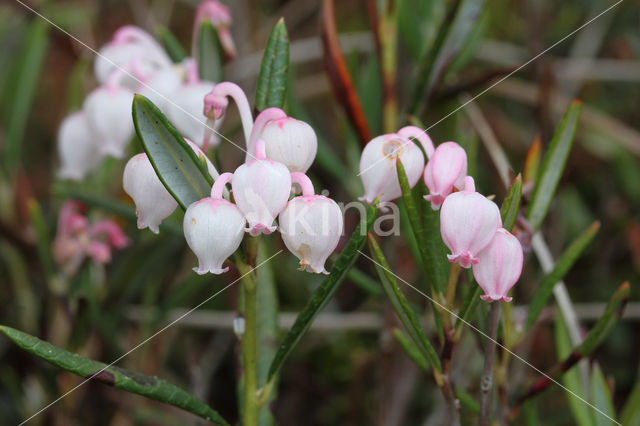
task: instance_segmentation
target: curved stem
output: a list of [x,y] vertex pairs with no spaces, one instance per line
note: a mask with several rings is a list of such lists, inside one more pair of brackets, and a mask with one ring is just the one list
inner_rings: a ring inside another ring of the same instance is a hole
[[267,159],[266,154],[266,149],[264,140],[260,139],[256,142],[254,153],[254,158],[257,160],[265,160]]
[[415,126],[405,126],[397,132],[400,136],[407,138],[413,138],[418,140],[422,146],[427,155],[427,159],[430,159],[433,154],[435,150],[433,143],[431,139],[426,132],[419,128]]
[[268,122],[274,120],[283,118],[287,118],[287,115],[281,108],[272,107],[264,110],[257,116],[253,124],[253,127],[249,138],[247,142],[247,153],[245,161],[249,161],[251,159],[249,153],[253,152],[255,148],[255,143],[257,138]]
[[200,83],[198,68],[195,59],[191,58],[187,58],[184,62],[185,67],[186,71],[186,81],[188,85],[196,84]]
[[496,347],[495,342],[497,335],[500,306],[500,302],[491,302],[489,306],[489,323],[488,338],[486,344],[484,369],[481,382],[479,426],[487,426],[489,422],[491,408],[491,404],[493,383],[493,372],[495,352]]
[[140,42],[147,43],[151,45],[157,42],[147,32],[140,28],[136,26],[132,25],[127,25],[118,29],[114,34],[112,40],[115,44],[125,43],[129,41],[136,42]]
[[108,78],[104,86],[108,90],[112,92],[120,89],[120,84],[122,80],[127,74],[120,68],[116,68],[110,73]]
[[299,172],[291,172],[291,179],[292,183],[298,183],[302,190],[302,195],[306,197],[315,195],[314,188],[312,183],[308,176],[303,173]]
[[224,188],[226,184],[232,181],[233,175],[232,173],[227,172],[220,175],[215,181],[211,191],[211,198],[216,199],[222,199],[222,195]]
[[253,127],[253,119],[249,103],[245,94],[239,86],[234,83],[228,82],[223,82],[216,85],[209,94],[205,97],[205,101],[209,102],[208,100],[218,97],[230,97],[235,101],[239,111],[246,143],[248,143]]

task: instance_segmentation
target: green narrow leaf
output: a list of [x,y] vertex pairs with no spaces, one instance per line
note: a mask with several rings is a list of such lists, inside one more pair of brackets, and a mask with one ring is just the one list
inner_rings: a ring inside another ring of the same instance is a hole
[[446,4],[443,2],[415,0],[398,0],[398,28],[401,39],[412,59],[417,60],[422,57],[433,42],[439,24],[443,17]]
[[12,86],[11,104],[2,109],[7,113],[5,147],[4,160],[8,166],[15,166],[21,159],[22,148],[25,144],[24,136],[31,109],[40,80],[40,72],[47,52],[49,24],[44,20],[35,18],[30,24],[27,30],[21,54],[14,69],[14,79]]
[[198,39],[196,56],[196,60],[198,65],[199,75],[202,80],[217,82],[224,80],[223,67],[223,63],[224,53],[216,30],[210,20],[204,19],[200,27],[198,33]]
[[640,426],[640,380],[637,380],[626,402],[621,414],[620,420],[623,425],[628,426]]
[[441,371],[441,365],[438,355],[425,334],[415,313],[410,306],[395,277],[390,271],[390,267],[374,237],[369,234],[368,239],[370,252],[376,261],[375,267],[383,287],[397,315],[412,339],[415,345],[422,355],[436,370]]
[[6,272],[7,283],[13,287],[13,299],[12,301],[13,309],[8,312],[10,318],[14,318],[20,326],[30,331],[34,331],[38,329],[39,307],[39,303],[29,278],[29,266],[20,251],[10,244],[4,241],[0,241],[0,263]]
[[417,115],[424,103],[424,100],[429,98],[433,90],[444,78],[449,68],[459,52],[468,40],[476,25],[481,22],[479,18],[485,4],[486,0],[459,0],[454,7],[453,12],[455,14],[450,24],[446,27],[441,28],[432,49],[424,57],[419,66],[418,75],[409,106],[409,113]]
[[514,181],[500,209],[503,225],[506,230],[511,231],[515,223],[517,216],[520,204],[522,192],[522,176],[519,174]]
[[183,389],[161,379],[126,370],[115,366],[108,366],[104,363],[85,358],[54,346],[47,342],[15,329],[5,326],[0,326],[0,331],[22,349],[56,366],[85,378],[92,377],[93,380],[133,393],[180,408],[209,421],[223,425],[230,425],[219,414],[202,401]]
[[[578,370],[574,369],[565,373],[561,378],[563,385],[573,393],[565,392],[569,408],[577,425],[582,426],[592,426],[589,406],[574,396],[574,394],[585,400],[589,399],[587,393],[587,384],[583,382],[581,374]],[[571,340],[565,322],[561,315],[555,315],[555,334],[556,352],[558,359],[564,359],[571,355]]]
[[209,174],[205,165],[200,160],[197,155],[175,128],[152,102],[144,96],[138,94],[134,96],[133,107],[133,118],[137,134],[157,174],[164,185],[184,210],[192,203],[209,196],[213,180]]
[[430,373],[429,364],[427,360],[418,349],[407,335],[401,330],[397,328],[393,328],[393,333],[396,339],[401,346],[404,350],[408,357],[422,370],[426,373]]
[[467,392],[461,387],[456,386],[456,394],[462,406],[473,413],[480,413],[480,405],[474,396]]
[[281,18],[274,27],[267,42],[261,65],[257,86],[255,105],[257,110],[261,111],[269,107],[282,107],[285,101],[287,84],[287,73],[289,65],[289,40],[287,30],[283,18]]
[[357,286],[366,292],[375,297],[382,296],[382,291],[379,286],[377,281],[358,269],[357,267],[351,267],[347,273],[347,278]]
[[[615,419],[615,409],[614,409],[610,391],[607,385],[606,380],[598,364],[595,364],[591,371],[591,400],[592,404],[609,417]],[[597,426],[610,426],[615,424],[614,422],[595,410],[592,410],[593,420],[593,424]]]
[[[416,198],[409,184],[404,167],[400,161],[396,161],[398,178],[402,192],[402,196],[413,231],[420,250],[421,257],[432,293],[438,292],[443,294],[445,290],[448,273],[448,269],[446,259],[446,248],[440,237],[439,212],[433,211],[427,203],[421,199],[416,202]],[[417,202],[423,203],[421,209]],[[419,188],[423,187],[419,183]],[[421,220],[424,216],[424,222]]]
[[558,259],[553,269],[543,279],[534,295],[533,299],[529,305],[527,319],[527,329],[531,327],[548,301],[552,294],[554,285],[563,278],[573,265],[595,236],[600,226],[600,222],[595,222],[574,240]]
[[28,202],[28,207],[30,220],[36,235],[36,239],[39,257],[42,264],[43,268],[49,279],[54,276],[55,267],[51,250],[51,241],[40,205],[35,199],[30,199]]
[[574,100],[569,107],[558,127],[555,133],[548,149],[543,158],[542,164],[539,170],[528,211],[528,220],[532,228],[535,230],[539,229],[549,209],[565,166],[569,153],[571,149],[576,131],[581,109],[581,101]]
[[[162,26],[157,29],[157,35],[162,45],[171,59],[175,63],[179,63],[188,57],[188,53],[172,32],[166,27]],[[212,81],[218,81],[217,79]]]
[[466,293],[463,299],[463,302],[459,311],[455,326],[456,334],[459,334],[463,328],[463,325],[465,325],[465,321],[469,322],[469,317],[474,311],[480,300],[481,292],[480,286],[476,284],[472,279],[469,285],[473,287],[467,289]]
[[287,334],[279,347],[269,370],[269,381],[273,380],[274,376],[279,370],[288,356],[307,330],[319,312],[324,308],[346,276],[347,272],[355,262],[366,241],[366,235],[372,227],[378,211],[377,200],[367,207],[366,218],[361,218],[360,224],[353,232],[347,244],[334,263],[330,273],[313,294],[307,305],[298,315],[294,324]]

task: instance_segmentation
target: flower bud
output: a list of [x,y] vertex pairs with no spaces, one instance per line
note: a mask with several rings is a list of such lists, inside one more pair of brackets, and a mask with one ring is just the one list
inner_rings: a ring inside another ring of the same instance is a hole
[[238,207],[245,217],[248,223],[246,231],[255,236],[261,233],[269,234],[276,230],[276,226],[273,226],[273,222],[278,214],[285,208],[291,191],[291,178],[289,170],[283,164],[265,158],[264,141],[259,140],[256,145],[255,155],[257,159],[244,164],[237,168],[233,175],[232,188],[234,199]]
[[480,297],[487,302],[500,300],[508,302],[513,299],[507,295],[509,291],[517,281],[521,275],[523,264],[523,250],[519,240],[504,228],[499,228],[491,241],[483,250],[478,253],[478,262],[472,266],[474,278],[486,294]]
[[134,126],[131,117],[133,94],[128,90],[112,86],[107,87],[100,87],[89,94],[85,100],[83,107],[91,130],[96,136],[99,142],[98,150],[100,154],[121,158],[127,145],[134,133]]
[[448,195],[442,206],[440,215],[441,225],[441,233],[443,241],[452,253],[447,256],[450,262],[458,262],[463,268],[468,268],[473,264],[478,263],[477,254],[488,245],[498,228],[502,226],[499,209],[495,203],[489,200],[481,194],[476,192],[472,177],[466,176],[465,181],[465,190]]
[[379,195],[381,202],[394,200],[403,194],[397,176],[396,162],[399,158],[405,170],[410,186],[413,187],[418,181],[424,168],[424,158],[419,148],[410,140],[398,134],[386,134],[372,139],[365,147],[362,153],[360,161],[360,175],[366,193],[360,199],[370,203]]
[[292,179],[302,187],[303,195],[294,198],[288,202],[286,207],[279,215],[279,229],[283,240],[288,249],[300,260],[300,270],[305,270],[309,272],[328,274],[324,266],[327,259],[335,249],[339,241],[343,228],[343,220],[342,213],[336,202],[329,198],[319,195],[314,195],[313,187],[307,176],[301,173],[292,173]]
[[138,218],[137,225],[139,229],[143,229],[147,227],[154,233],[159,234],[159,224],[166,218],[173,213],[177,206],[177,202],[167,190],[158,177],[149,159],[146,154],[142,153],[131,158],[126,164],[123,175],[123,186],[125,191],[134,201],[136,208],[136,213]]
[[[257,137],[264,140],[267,158],[282,163],[288,168],[290,172],[300,172],[304,173],[309,169],[315,158],[317,150],[317,138],[315,133],[311,126],[304,122],[290,117],[286,117],[268,121]],[[256,117],[256,125],[259,119]]]
[[433,210],[438,210],[446,198],[452,191],[454,186],[460,190],[463,185],[463,180],[467,173],[467,158],[465,150],[454,142],[445,142],[438,146],[427,163],[424,172],[424,181],[429,191],[429,195],[425,196],[425,200],[431,202],[431,206]]
[[222,198],[222,189],[232,176],[230,173],[224,173],[214,184],[210,198],[205,198],[190,205],[185,213],[183,224],[183,229],[187,243],[198,259],[199,266],[193,270],[200,275],[207,273],[220,274],[227,271],[229,267],[221,268],[224,261],[238,249],[244,234],[245,220],[242,214],[235,205]]
[[166,104],[166,114],[169,119],[183,136],[191,140],[199,146],[202,146],[205,136],[206,122],[207,118],[203,113],[204,98],[213,88],[215,84],[205,81],[196,83],[181,85],[178,89],[173,92],[170,98],[172,102]]
[[85,115],[83,112],[76,112],[65,118],[60,127],[58,133],[58,151],[61,163],[61,167],[58,173],[59,177],[64,179],[81,180],[90,172],[97,168],[100,162],[101,158],[98,153],[98,149],[96,137],[92,133]]

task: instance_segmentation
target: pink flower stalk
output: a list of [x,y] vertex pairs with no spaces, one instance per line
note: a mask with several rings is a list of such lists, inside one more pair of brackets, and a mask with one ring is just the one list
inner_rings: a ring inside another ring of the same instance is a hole
[[465,180],[464,190],[452,194],[447,197],[442,205],[440,216],[442,238],[446,246],[451,250],[451,254],[447,255],[450,262],[458,262],[462,267],[467,268],[478,263],[478,253],[490,243],[496,231],[502,224],[499,210],[496,204],[477,192],[475,192],[473,177],[467,176]]
[[199,266],[193,270],[200,275],[207,273],[220,274],[228,271],[228,267],[222,268],[224,261],[238,249],[244,234],[245,220],[243,215],[234,204],[222,198],[224,186],[233,179],[233,175],[229,173],[224,173],[216,180],[211,191],[211,197],[200,200],[190,205],[185,213],[183,224],[183,229],[186,241],[198,259]]
[[306,175],[295,171],[291,176],[292,181],[300,185],[302,189],[302,195],[294,198],[288,202],[286,207],[279,215],[279,229],[286,247],[300,260],[300,269],[310,272],[328,274],[324,266],[327,259],[336,248],[343,229],[343,219],[341,209],[334,200],[321,195],[315,195],[312,183]]
[[196,12],[192,41],[194,45],[198,42],[198,33],[203,21],[208,19],[216,30],[223,49],[228,59],[233,59],[236,55],[236,49],[230,31],[232,20],[228,7],[215,0],[204,0],[199,5]]
[[238,207],[245,217],[249,225],[246,231],[255,236],[261,233],[269,234],[277,229],[272,223],[278,215],[286,206],[291,190],[291,176],[289,171],[283,164],[266,158],[265,152],[264,141],[258,139],[255,152],[255,160],[246,163],[237,168],[234,174],[232,185],[233,196]]
[[253,150],[248,145],[253,127],[253,118],[248,100],[242,89],[234,83],[228,82],[223,82],[215,85],[211,91],[204,98],[204,115],[213,120],[220,120],[226,111],[229,102],[227,98],[230,97],[235,101],[239,111],[248,152],[252,154]]
[[402,193],[397,176],[396,162],[398,158],[402,163],[411,187],[415,186],[422,174],[424,168],[425,160],[419,148],[409,138],[416,138],[423,146],[429,157],[433,152],[433,145],[429,137],[417,127],[407,126],[396,133],[382,135],[372,139],[365,147],[360,158],[360,175],[366,193],[360,199],[370,203],[379,196],[381,202],[390,201],[400,197]]
[[[197,66],[194,60],[191,58],[185,61],[186,77],[186,82],[182,84],[171,93],[170,97],[171,101],[165,104],[166,110],[166,115],[181,133],[182,135],[191,140],[201,147],[205,145],[205,137],[208,130],[205,124],[208,117],[203,114],[203,99],[213,88],[216,84],[206,81],[201,81],[198,75]],[[212,141],[217,141],[217,138],[213,138]]]
[[69,179],[78,181],[83,179],[89,173],[97,168],[100,162],[101,158],[98,152],[98,142],[90,127],[85,112],[76,112],[66,117],[60,126],[58,133],[58,150],[61,166],[58,172],[59,177],[65,179]]
[[64,203],[60,208],[57,233],[52,248],[55,260],[60,264],[68,275],[73,275],[78,269],[85,257],[89,256],[95,263],[104,264],[110,262],[112,248],[121,249],[128,245],[128,239],[118,225],[110,220],[103,220],[90,225],[86,217],[81,213],[83,206],[78,202],[71,200]]
[[483,250],[478,253],[478,262],[472,266],[474,276],[477,282],[485,293],[481,298],[488,302],[501,300],[509,303],[513,299],[508,296],[508,292],[518,280],[521,274],[523,265],[523,250],[519,240],[504,228],[499,228],[491,241]]
[[425,168],[423,177],[426,185],[429,190],[429,195],[425,196],[425,200],[431,202],[431,206],[433,210],[438,210],[446,198],[452,191],[454,186],[459,189],[462,189],[467,172],[467,158],[465,150],[454,142],[445,142],[438,146],[429,160]]
[[267,158],[284,164],[292,172],[306,172],[314,161],[317,151],[317,137],[312,127],[306,123],[288,116],[280,108],[267,108],[256,117],[248,145],[249,153],[255,145],[256,139],[264,139]]

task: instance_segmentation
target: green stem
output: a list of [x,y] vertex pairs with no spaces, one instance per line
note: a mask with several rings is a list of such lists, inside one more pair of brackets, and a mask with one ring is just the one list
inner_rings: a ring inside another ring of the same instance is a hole
[[256,283],[254,279],[244,280],[243,290],[244,297],[245,332],[242,339],[242,350],[244,370],[244,426],[256,426],[258,423],[259,406],[257,391],[257,331],[256,308]]
[[384,95],[383,114],[383,128],[386,133],[391,133],[397,131],[397,118],[398,108],[396,90],[397,39],[396,0],[388,0],[383,3],[382,13],[379,24],[379,28],[381,52],[381,65]]
[[446,305],[448,309],[451,309],[454,301],[457,285],[461,271],[461,266],[457,263],[451,263],[448,281],[446,293]]

